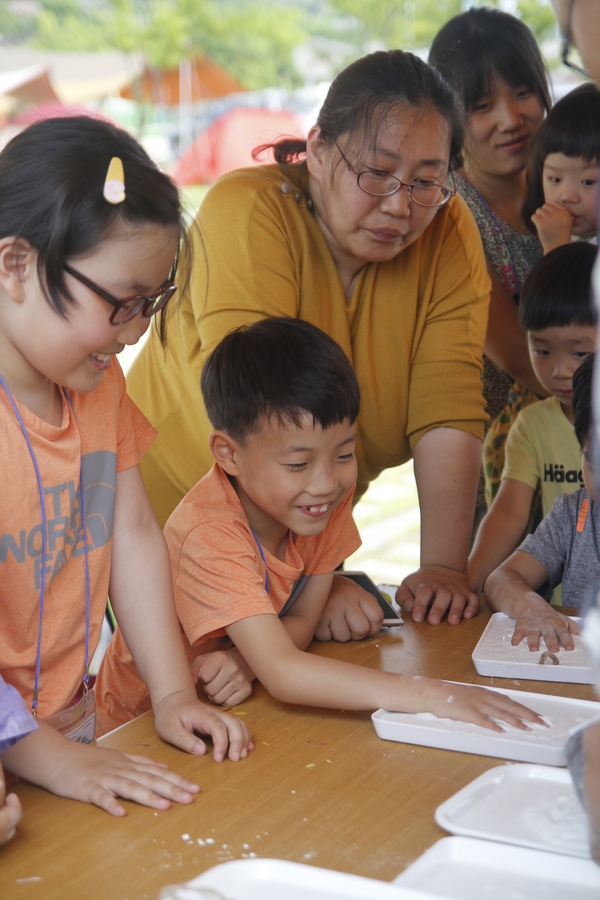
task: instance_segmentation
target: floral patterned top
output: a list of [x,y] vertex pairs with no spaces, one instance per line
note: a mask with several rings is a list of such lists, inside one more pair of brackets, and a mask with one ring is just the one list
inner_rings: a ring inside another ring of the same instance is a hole
[[[492,211],[482,196],[462,175],[456,173],[455,178],[458,191],[464,198],[477,224],[482,240],[485,256],[500,279],[517,303],[523,285],[534,263],[543,256],[543,248],[537,236],[522,234]],[[509,400],[509,393],[513,387],[515,381],[490,359],[484,356],[484,368],[482,376],[484,397],[489,418],[486,430],[505,408]],[[481,485],[477,505],[486,505]]]

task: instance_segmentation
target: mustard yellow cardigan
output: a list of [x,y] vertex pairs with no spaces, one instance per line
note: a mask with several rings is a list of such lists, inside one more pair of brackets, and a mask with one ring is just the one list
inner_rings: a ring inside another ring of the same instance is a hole
[[359,274],[351,298],[345,296],[331,253],[307,201],[304,165],[270,166],[235,171],[218,180],[207,194],[193,228],[193,268],[190,288],[169,317],[168,346],[165,354],[154,329],[128,376],[129,393],[160,434],[142,461],[143,476],[161,525],[186,493],[213,465],[207,439],[212,429],[205,412],[198,382],[207,355],[230,329],[269,316],[299,317],[323,329],[342,346],[356,370],[363,398],[358,431],[358,497],[384,468],[396,466],[410,458],[415,444],[427,430],[441,426],[453,427],[483,438],[484,408],[480,379],[490,284],[478,229],[461,196],[456,196],[440,209],[421,237],[389,262],[366,265]]

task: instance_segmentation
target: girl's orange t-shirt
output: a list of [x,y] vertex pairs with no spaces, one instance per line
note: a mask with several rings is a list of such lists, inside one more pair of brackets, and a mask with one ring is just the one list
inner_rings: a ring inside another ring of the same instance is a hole
[[[85,565],[79,485],[81,468],[84,483],[91,596],[90,621],[90,662],[99,638],[106,607],[110,570],[117,473],[137,464],[157,433],[126,394],[124,377],[116,358],[97,389],[89,394],[70,394],[73,410],[63,393],[61,425],[51,426],[21,404],[17,404],[41,471],[47,524],[46,588],[43,614],[38,712],[42,718],[70,705],[81,686],[84,673],[86,604]],[[16,687],[31,707],[38,640],[42,555],[42,514],[35,470],[23,433],[5,390],[0,385],[0,456],[2,463],[0,478],[0,671],[5,680]]]

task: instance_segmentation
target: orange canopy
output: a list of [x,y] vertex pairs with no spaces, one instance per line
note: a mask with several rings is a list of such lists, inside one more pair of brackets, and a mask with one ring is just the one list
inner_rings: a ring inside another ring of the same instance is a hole
[[[183,64],[189,83],[189,91],[184,84],[184,101],[193,103],[218,97],[233,93],[242,92],[246,89],[207,55],[187,61]],[[146,67],[139,77],[120,91],[121,97],[138,101],[175,106],[180,104],[180,67],[162,70]]]

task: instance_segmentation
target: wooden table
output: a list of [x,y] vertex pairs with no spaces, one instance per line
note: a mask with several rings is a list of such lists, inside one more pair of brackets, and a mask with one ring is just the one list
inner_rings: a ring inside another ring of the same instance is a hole
[[[59,798],[24,783],[17,788],[25,813],[16,838],[0,851],[0,896],[5,900],[37,898],[134,900],[157,897],[163,885],[187,881],[220,862],[252,856],[286,859],[389,881],[444,834],[434,822],[434,808],[481,773],[502,762],[496,759],[383,741],[376,736],[369,714],[286,706],[275,701],[258,685],[250,699],[236,709],[252,730],[256,748],[247,761],[216,764],[208,757],[197,759],[159,741],[149,713],[104,738],[102,744],[127,752],[147,754],[202,784],[202,792],[191,806],[177,806],[160,813],[127,802],[128,816],[118,820],[91,806]],[[459,626],[415,624],[409,620],[403,628],[361,643],[316,645],[313,652],[387,670],[594,700],[592,686],[509,681],[478,676],[469,657],[490,615],[485,613]]]

